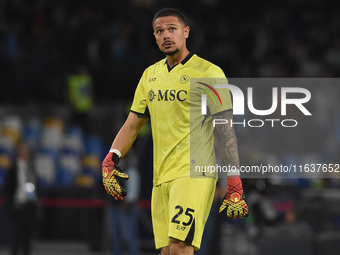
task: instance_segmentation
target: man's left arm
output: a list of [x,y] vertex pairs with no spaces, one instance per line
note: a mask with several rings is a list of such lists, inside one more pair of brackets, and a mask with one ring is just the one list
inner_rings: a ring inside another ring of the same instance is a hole
[[233,218],[242,218],[243,216],[248,217],[248,206],[244,198],[242,183],[240,177],[239,172],[240,166],[236,134],[232,124],[233,115],[232,110],[225,110],[227,111],[220,112],[213,115],[215,119],[223,119],[228,121],[227,124],[216,125],[216,130],[221,140],[222,147],[223,149],[224,161],[228,169],[232,169],[237,171],[228,171],[228,188],[221,206],[219,212],[226,210],[228,217]]

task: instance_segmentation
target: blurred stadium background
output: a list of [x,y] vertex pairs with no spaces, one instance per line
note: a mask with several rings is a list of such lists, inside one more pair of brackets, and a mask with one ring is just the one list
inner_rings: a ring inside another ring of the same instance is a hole
[[[13,225],[5,212],[2,188],[6,172],[14,157],[16,147],[21,140],[27,142],[33,153],[33,163],[39,176],[40,196],[40,211],[34,238],[34,254],[111,254],[110,208],[122,208],[121,204],[113,203],[105,193],[101,184],[101,162],[128,113],[134,90],[145,68],[162,58],[152,35],[151,21],[156,11],[167,6],[179,8],[186,16],[191,29],[188,45],[190,50],[220,66],[228,77],[283,77],[334,78],[340,76],[340,11],[336,2],[327,0],[252,1],[199,0],[195,1],[137,0],[61,0],[57,1],[39,0],[0,0],[0,254],[8,254]],[[337,178],[317,179],[300,179],[279,180],[244,179],[244,187],[252,205],[250,218],[232,221],[218,215],[214,206],[206,233],[203,254],[311,254],[320,255],[337,254],[340,249],[340,182]],[[340,163],[340,86],[325,86],[311,88],[312,97],[313,121],[300,123],[308,128],[309,136],[304,136],[307,129],[297,129],[284,136],[279,129],[262,130],[237,129],[242,165],[255,165],[266,161],[285,164],[305,162],[312,158],[317,163]],[[139,173],[139,189],[130,203],[136,203],[140,254],[159,254],[154,250],[150,211],[150,202],[152,183],[152,152],[150,129],[147,125],[139,136],[131,154],[124,164],[128,168],[133,166]]]

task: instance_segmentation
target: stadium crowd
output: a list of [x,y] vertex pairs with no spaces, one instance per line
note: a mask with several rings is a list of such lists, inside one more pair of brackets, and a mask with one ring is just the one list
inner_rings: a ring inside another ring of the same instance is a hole
[[217,64],[225,71],[227,77],[335,77],[339,76],[340,60],[340,38],[337,32],[340,28],[339,11],[334,1],[323,1],[291,0],[279,3],[269,1],[251,2],[253,1],[229,3],[225,1],[213,0],[186,1],[124,0],[112,1],[106,0],[96,1],[88,0],[79,2],[74,0],[51,1],[37,0],[1,0],[0,5],[0,68],[2,84],[6,84],[6,90],[1,93],[1,102],[19,104],[38,101],[42,103],[54,102],[61,103],[66,101],[65,90],[65,77],[76,70],[79,65],[86,65],[93,78],[94,90],[97,100],[113,100],[118,96],[130,100],[132,93],[145,66],[150,65],[162,57],[154,43],[151,22],[154,12],[164,6],[171,5],[180,9],[186,14],[191,31],[189,43],[189,49]]

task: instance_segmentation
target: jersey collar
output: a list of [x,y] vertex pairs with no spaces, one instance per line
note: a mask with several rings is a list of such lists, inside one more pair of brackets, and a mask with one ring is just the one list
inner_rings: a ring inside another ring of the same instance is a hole
[[[189,60],[189,59],[195,54],[191,52],[181,61],[183,62],[179,63],[183,65],[186,64]],[[169,73],[174,67],[178,65],[178,64],[175,65],[171,67],[168,65],[167,58],[164,63],[164,66],[166,63],[168,70]]]

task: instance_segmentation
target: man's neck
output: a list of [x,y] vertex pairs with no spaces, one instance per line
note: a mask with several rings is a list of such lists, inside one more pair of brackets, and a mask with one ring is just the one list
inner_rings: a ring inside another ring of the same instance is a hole
[[170,67],[172,67],[180,63],[187,57],[190,52],[189,53],[188,49],[186,49],[184,50],[179,52],[173,55],[167,55],[167,62]]

